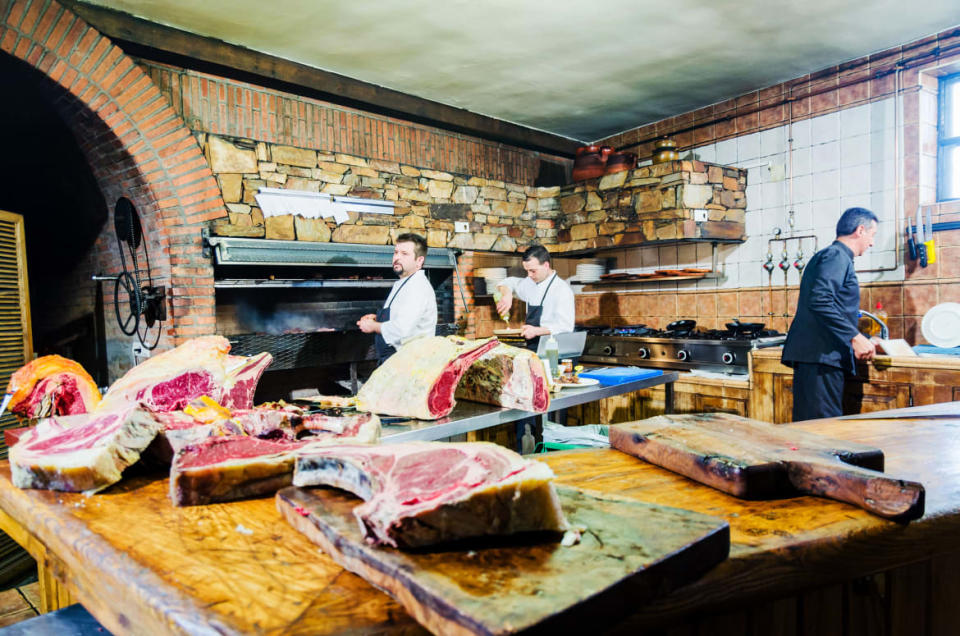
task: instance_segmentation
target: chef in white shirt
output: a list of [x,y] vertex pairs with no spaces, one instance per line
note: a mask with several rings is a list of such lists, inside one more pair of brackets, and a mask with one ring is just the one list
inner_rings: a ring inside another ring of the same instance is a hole
[[427,245],[424,238],[414,233],[403,233],[396,238],[392,264],[394,272],[401,277],[393,286],[382,308],[375,314],[366,314],[356,323],[364,333],[376,333],[375,342],[376,352],[380,363],[395,352],[396,348],[416,338],[436,335],[437,307],[435,292],[422,268],[427,252]]
[[550,254],[542,245],[534,245],[527,249],[522,255],[522,264],[527,274],[527,278],[508,277],[501,282],[498,288],[502,296],[497,305],[498,312],[507,312],[511,306],[514,296],[527,303],[527,316],[521,334],[527,341],[527,347],[536,352],[540,337],[552,334],[568,333],[574,331],[575,309],[574,294],[568,283],[559,277],[552,268]]

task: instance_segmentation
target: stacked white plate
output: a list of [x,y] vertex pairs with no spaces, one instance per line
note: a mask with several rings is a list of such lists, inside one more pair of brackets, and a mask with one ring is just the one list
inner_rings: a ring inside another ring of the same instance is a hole
[[602,264],[588,263],[581,263],[577,265],[575,277],[580,283],[587,283],[599,281],[601,275],[605,273],[605,268]]
[[496,288],[507,276],[507,272],[506,268],[500,267],[493,267],[489,268],[478,268],[474,270],[474,276],[484,278],[488,293],[492,294]]

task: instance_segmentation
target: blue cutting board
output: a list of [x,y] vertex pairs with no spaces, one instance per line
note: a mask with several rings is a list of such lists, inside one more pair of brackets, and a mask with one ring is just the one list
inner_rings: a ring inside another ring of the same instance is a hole
[[578,374],[580,377],[597,379],[601,385],[615,385],[656,376],[663,374],[663,371],[658,369],[646,369],[635,367],[628,366],[624,367],[605,367],[588,369]]

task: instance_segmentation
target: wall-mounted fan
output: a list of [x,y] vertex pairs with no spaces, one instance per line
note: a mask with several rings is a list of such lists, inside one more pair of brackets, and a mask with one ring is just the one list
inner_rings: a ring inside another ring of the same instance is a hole
[[141,343],[148,349],[156,348],[160,336],[162,321],[166,319],[165,287],[153,285],[149,256],[140,221],[133,203],[127,197],[121,197],[116,203],[114,211],[114,224],[119,248],[122,271],[115,279],[114,308],[119,327],[124,334],[129,335],[136,333]]

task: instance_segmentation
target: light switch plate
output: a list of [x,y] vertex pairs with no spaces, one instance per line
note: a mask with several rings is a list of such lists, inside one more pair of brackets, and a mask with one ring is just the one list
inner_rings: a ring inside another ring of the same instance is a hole
[[464,233],[470,231],[469,226],[469,222],[463,221],[455,221],[455,233]]
[[694,209],[694,222],[708,222],[708,211],[705,209]]

